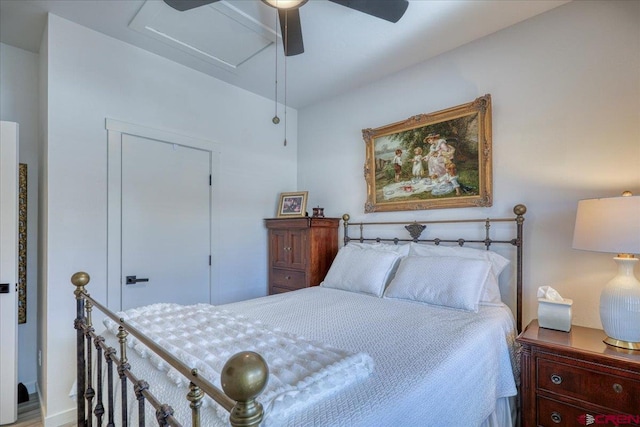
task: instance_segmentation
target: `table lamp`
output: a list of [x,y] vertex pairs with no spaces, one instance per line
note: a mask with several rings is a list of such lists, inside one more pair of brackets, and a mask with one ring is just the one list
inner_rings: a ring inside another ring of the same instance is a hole
[[638,261],[635,254],[640,254],[640,196],[634,196],[629,192],[624,192],[621,197],[580,200],[578,204],[573,241],[573,248],[583,250],[612,253],[618,254],[613,258],[618,266],[618,274],[605,285],[600,297],[600,315],[602,324],[607,337],[604,341],[606,344],[632,350],[640,350],[640,283],[634,274],[634,268]]

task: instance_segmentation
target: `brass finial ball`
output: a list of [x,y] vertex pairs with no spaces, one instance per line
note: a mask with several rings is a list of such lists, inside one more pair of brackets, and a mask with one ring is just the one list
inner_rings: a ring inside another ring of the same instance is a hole
[[84,272],[77,272],[71,276],[71,282],[74,286],[78,287],[82,287],[86,286],[89,282],[90,281],[90,277],[88,273]]
[[523,215],[525,214],[527,210],[526,206],[522,204],[519,204],[514,207],[513,212],[517,215]]
[[350,215],[348,214],[343,214],[342,218],[344,222],[348,222],[350,219]]
[[227,396],[236,401],[245,401],[252,400],[262,392],[267,384],[268,376],[268,367],[265,361],[260,354],[250,351],[245,351],[233,355],[226,363],[223,368],[221,375],[221,382],[222,388]]

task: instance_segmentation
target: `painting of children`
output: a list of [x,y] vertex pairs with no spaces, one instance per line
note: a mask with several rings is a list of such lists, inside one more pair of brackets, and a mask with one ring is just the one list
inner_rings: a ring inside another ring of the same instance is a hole
[[373,129],[362,129],[366,145],[365,177],[367,184],[367,199],[364,212],[427,209],[436,208],[492,206],[491,96],[485,95],[469,103],[432,113],[410,117],[406,120]]

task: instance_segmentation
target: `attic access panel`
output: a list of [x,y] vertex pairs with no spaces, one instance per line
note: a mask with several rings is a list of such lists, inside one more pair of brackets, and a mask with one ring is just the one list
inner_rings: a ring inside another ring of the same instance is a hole
[[147,1],[129,24],[130,28],[205,61],[233,72],[247,60],[277,41],[279,35],[273,30],[226,2],[222,1],[180,13],[162,2],[154,1]]

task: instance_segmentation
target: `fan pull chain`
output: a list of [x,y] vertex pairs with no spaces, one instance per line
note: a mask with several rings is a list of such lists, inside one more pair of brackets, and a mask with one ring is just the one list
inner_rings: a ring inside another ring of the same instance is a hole
[[284,44],[285,48],[284,67],[284,146],[287,147],[287,63],[288,41],[288,14],[289,13],[285,12],[285,38]]
[[[277,37],[276,42],[274,47],[275,55],[275,82],[274,105],[275,110],[273,119],[272,117],[272,122],[277,125],[281,121],[277,114],[278,105],[277,101],[278,91],[278,58]],[[278,14],[276,9],[275,17],[275,21],[274,28],[277,28],[278,22]]]

